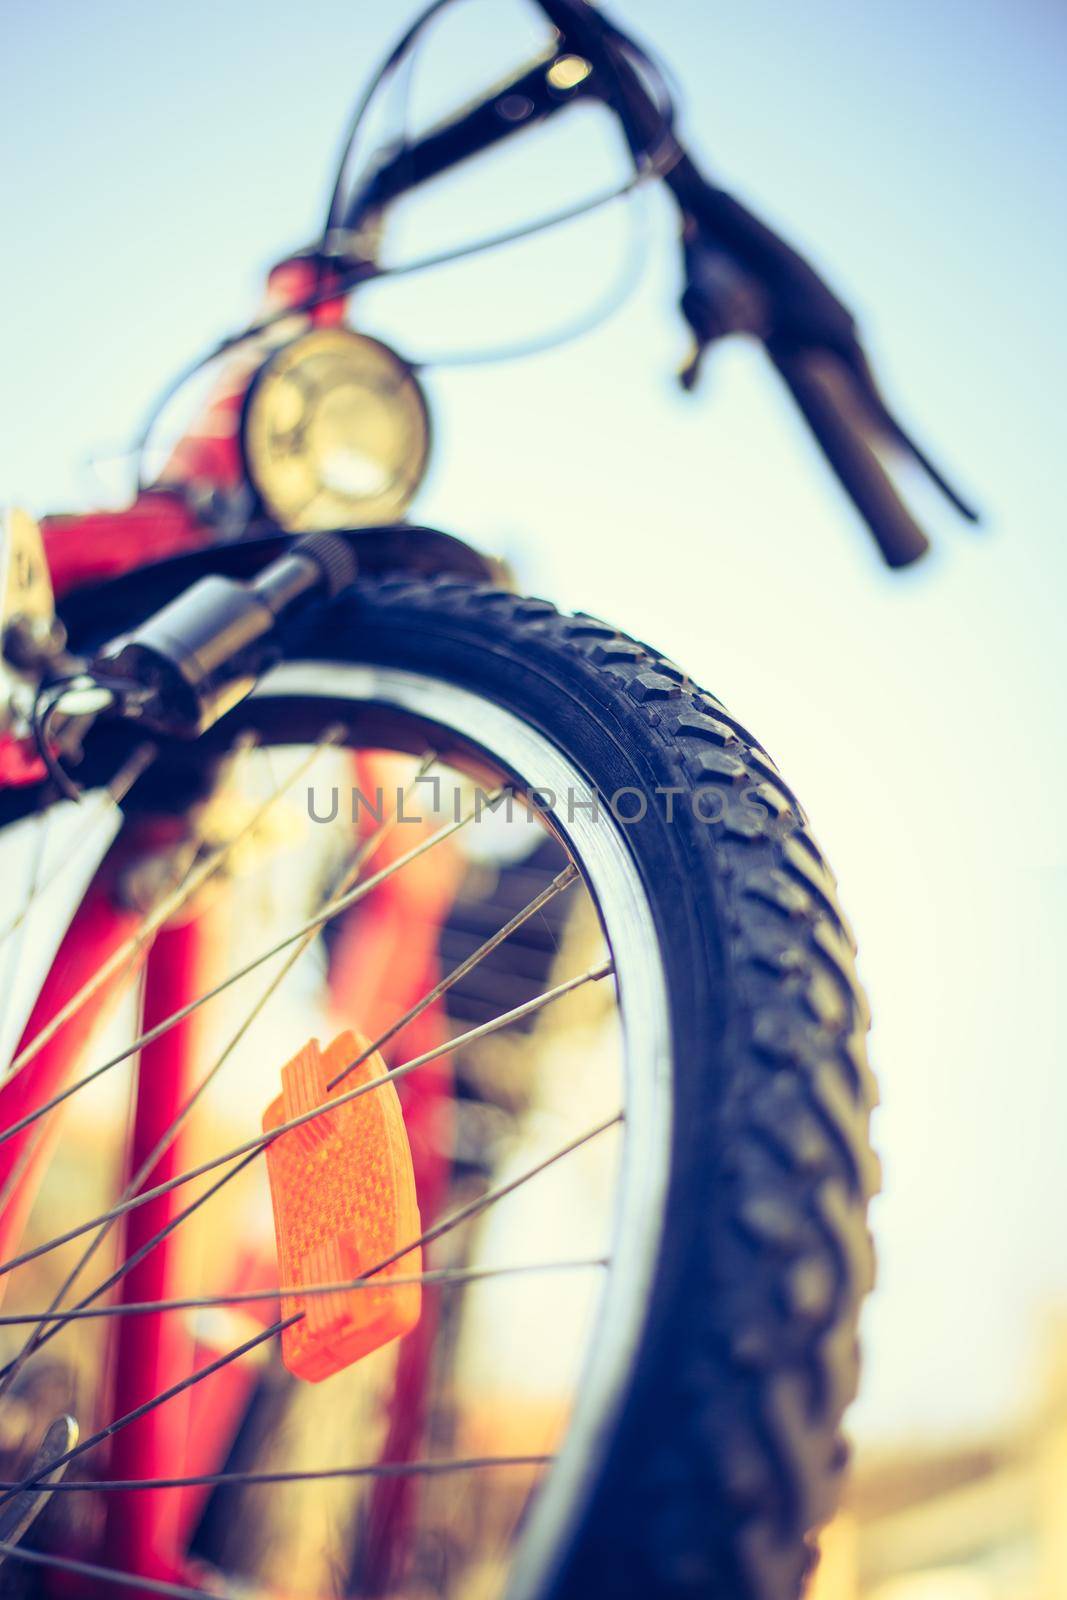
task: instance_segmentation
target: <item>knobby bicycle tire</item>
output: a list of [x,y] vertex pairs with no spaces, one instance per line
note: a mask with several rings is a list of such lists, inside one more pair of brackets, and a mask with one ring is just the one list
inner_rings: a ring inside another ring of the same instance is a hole
[[[814,1555],[811,1535],[835,1508],[847,1455],[840,1420],[858,1385],[857,1318],[874,1273],[866,1211],[880,1173],[868,1139],[876,1091],[864,1048],[870,1014],[854,968],[855,947],[832,877],[803,811],[767,753],[738,721],[667,659],[591,616],[563,616],[550,603],[448,579],[414,582],[398,578],[366,583],[290,635],[286,651],[422,670],[488,694],[557,742],[606,798],[633,789],[648,795],[647,811],[624,830],[652,905],[668,979],[674,1051],[673,1148],[661,1253],[639,1358],[607,1460],[555,1583],[554,1596],[721,1596],[781,1600],[800,1594]],[[686,797],[696,788],[703,796],[696,813]]]

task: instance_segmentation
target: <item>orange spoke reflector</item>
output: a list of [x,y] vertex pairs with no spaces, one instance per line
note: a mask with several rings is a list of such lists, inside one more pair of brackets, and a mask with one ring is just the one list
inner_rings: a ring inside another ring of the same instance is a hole
[[[356,1278],[421,1233],[410,1147],[395,1086],[389,1082],[282,1135],[266,1148],[281,1283],[288,1286],[341,1282]],[[302,1310],[304,1318],[282,1332],[282,1356],[294,1376],[319,1382],[414,1328],[420,1318],[421,1288],[417,1283],[389,1287],[390,1277],[421,1272],[421,1247],[416,1246],[373,1278],[376,1286],[318,1295],[283,1295],[282,1317]],[[282,1092],[263,1114],[264,1133],[366,1082],[387,1077],[381,1054],[376,1051],[328,1094],[326,1084],[361,1054],[369,1042],[347,1030],[323,1053],[317,1040],[310,1041],[282,1070]]]

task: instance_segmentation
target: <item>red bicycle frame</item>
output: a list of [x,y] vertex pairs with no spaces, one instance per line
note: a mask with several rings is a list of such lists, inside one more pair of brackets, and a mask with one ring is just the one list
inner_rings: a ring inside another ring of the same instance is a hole
[[[264,350],[260,345],[228,365],[198,422],[175,448],[160,481],[125,511],[45,519],[41,530],[56,598],[159,560],[210,545],[213,531],[188,508],[187,483],[233,489],[243,475],[239,430],[244,393]],[[329,977],[334,1012],[368,1033],[409,1008],[436,980],[436,940],[455,888],[437,852],[433,874],[409,872],[380,886],[361,908],[360,921],[342,926]],[[194,906],[177,925],[167,925],[126,969],[102,987],[0,1091],[0,1132],[32,1113],[69,1085],[125,985],[137,978],[142,986],[141,1028],[147,1031],[203,994],[218,944],[212,929],[219,905]],[[114,1434],[108,1475],[127,1480],[208,1474],[221,1471],[258,1376],[255,1358],[232,1363]],[[142,916],[123,896],[122,869],[139,850],[159,843],[141,822],[104,859],[58,950],[20,1042],[20,1052],[33,1042],[138,926]],[[160,1184],[189,1166],[188,1129],[167,1137],[197,1087],[195,1014],[140,1051],[124,1184],[144,1188]],[[189,1579],[188,1545],[204,1507],[206,1489],[113,1492],[100,1545],[85,1553],[128,1574],[167,1580]],[[125,1415],[186,1378],[221,1352],[184,1312],[116,1317],[104,1422]],[[141,1257],[117,1282],[119,1305],[179,1297],[191,1291],[183,1231],[166,1232],[190,1200],[180,1187],[129,1212],[123,1220],[122,1260]],[[0,1260],[14,1256],[61,1128],[64,1106],[0,1145]],[[448,1169],[441,1151],[441,1119],[450,1097],[450,1074],[444,1062],[401,1086],[422,1214],[432,1217],[443,1198]],[[417,1453],[435,1306],[431,1294],[419,1329],[402,1347],[386,1448],[393,1461]],[[377,1485],[372,1496],[368,1563],[378,1584],[386,1584],[393,1550],[410,1509],[411,1484],[395,1479]],[[220,1295],[277,1286],[277,1263],[260,1249],[235,1252],[228,1281],[211,1288]],[[311,263],[299,259],[282,263],[267,281],[270,310],[301,302],[313,286]],[[37,758],[9,743],[0,753],[0,783],[26,784],[45,775]],[[407,1032],[402,1047],[424,1052],[444,1039],[442,1016],[431,1008]],[[240,1309],[251,1331],[275,1317],[277,1303],[265,1298]],[[316,306],[311,320],[329,324],[342,320],[343,301]]]

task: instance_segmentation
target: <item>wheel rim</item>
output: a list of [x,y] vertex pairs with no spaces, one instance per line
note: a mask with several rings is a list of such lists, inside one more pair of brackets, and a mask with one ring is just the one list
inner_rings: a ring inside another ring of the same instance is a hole
[[510,1600],[535,1600],[578,1529],[596,1475],[606,1457],[646,1318],[661,1235],[668,1179],[672,1105],[671,1032],[666,986],[651,910],[620,828],[601,808],[598,822],[582,804],[562,800],[569,794],[590,805],[593,794],[591,783],[554,743],[507,710],[450,682],[395,668],[292,662],[270,672],[252,698],[263,706],[317,697],[411,717],[437,734],[451,735],[458,744],[440,751],[449,761],[484,752],[526,786],[541,786],[556,797],[546,814],[573,852],[600,911],[615,964],[623,1035],[626,1124],[611,1259],[575,1407],[558,1457],[539,1488],[513,1563],[507,1593]]
[[663,1223],[671,1129],[671,1040],[666,988],[651,911],[621,826],[602,809],[597,815],[590,781],[558,746],[526,722],[478,694],[430,676],[393,669],[294,662],[275,669],[219,732],[231,739],[244,725],[263,733],[264,742],[293,743],[302,713],[322,730],[324,714],[340,713],[347,727],[345,744],[381,749],[383,726],[392,730],[386,748],[415,751],[429,738],[438,757],[461,771],[502,773],[523,788],[541,790],[540,815],[571,853],[599,911],[614,966],[621,1024],[625,1123],[614,1200],[611,1254],[561,1448],[533,1493],[522,1530],[510,1548],[506,1593],[515,1600],[542,1594],[568,1549],[609,1447],[646,1318]]

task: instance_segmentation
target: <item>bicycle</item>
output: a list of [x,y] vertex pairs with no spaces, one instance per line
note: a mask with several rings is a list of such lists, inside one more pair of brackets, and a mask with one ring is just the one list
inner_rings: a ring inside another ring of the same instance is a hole
[[[747,728],[666,658],[595,618],[517,595],[505,570],[457,538],[404,521],[426,467],[429,414],[415,369],[347,321],[349,300],[382,273],[378,242],[389,205],[439,174],[582,100],[604,104],[620,121],[639,183],[662,181],[680,209],[692,388],[706,347],[733,333],[759,337],[891,566],[915,560],[927,546],[881,458],[908,455],[971,517],[880,399],[850,314],[799,255],[700,171],[678,134],[673,98],[653,57],[586,0],[539,0],[554,33],[546,54],[457,115],[350,176],[350,156],[375,88],[397,72],[446,0],[422,11],[372,81],[351,122],[320,238],[270,273],[267,310],[180,377],[227,358],[205,411],[126,511],[6,523],[5,726],[0,752],[2,836],[28,845],[0,953],[10,964],[8,1075],[0,1086],[0,1261],[8,1476],[0,1492],[0,1575],[10,1592],[264,1593],[798,1596],[846,1465],[840,1422],[857,1384],[856,1321],[873,1272],[865,1209],[879,1178],[867,1131],[876,1092],[863,1045],[868,1015],[833,877],[797,798]],[[96,1095],[88,1136],[120,1167],[113,1197],[83,1178],[80,1210],[64,1194],[60,1123]],[[566,1393],[524,1407],[493,1364],[521,1341],[519,1303],[532,1324],[531,1374],[562,1327]],[[523,1229],[549,1238],[552,1182],[560,1233],[587,1249],[522,1260]],[[139,985],[133,1041],[103,1052],[101,1031]],[[125,1073],[131,1106],[128,1139],[105,1093]],[[341,1456],[301,1466],[307,1431]],[[232,1105],[221,1091],[239,1069],[246,1082]]]

